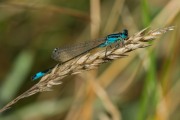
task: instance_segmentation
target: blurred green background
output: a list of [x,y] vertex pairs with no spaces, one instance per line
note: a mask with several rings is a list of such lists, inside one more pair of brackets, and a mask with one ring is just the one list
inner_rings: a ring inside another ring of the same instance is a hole
[[180,97],[179,93],[180,89],[180,33],[180,4],[179,0],[67,0],[1,0],[0,3],[0,92],[0,109],[6,104],[38,82],[31,80],[31,76],[37,72],[48,68],[57,64],[51,57],[51,53],[54,48],[75,43],[79,41],[87,41],[106,36],[108,34],[119,31],[125,28],[129,30],[129,34],[132,35],[142,29],[149,26],[153,29],[175,25],[175,30],[162,35],[159,39],[155,40],[150,48],[137,50],[130,53],[128,57],[111,62],[100,66],[97,70],[86,72],[82,75],[70,76],[64,79],[62,85],[54,87],[52,92],[45,92],[23,99],[16,104],[9,110],[0,115],[0,120],[93,120],[116,120],[120,119],[125,120],[180,120]]

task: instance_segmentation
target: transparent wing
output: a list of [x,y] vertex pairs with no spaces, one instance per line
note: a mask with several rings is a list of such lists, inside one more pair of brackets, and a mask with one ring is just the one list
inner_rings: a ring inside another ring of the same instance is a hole
[[98,39],[93,41],[89,41],[81,43],[79,43],[72,45],[64,47],[59,48],[55,48],[52,53],[51,57],[55,60],[61,62],[65,62],[72,59],[73,58],[83,54],[84,53],[85,53],[93,49],[98,47],[100,45],[105,42],[105,38],[100,38],[102,39]]

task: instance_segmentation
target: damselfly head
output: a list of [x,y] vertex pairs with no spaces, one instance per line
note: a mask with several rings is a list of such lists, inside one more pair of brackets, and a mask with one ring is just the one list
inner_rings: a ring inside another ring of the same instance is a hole
[[128,30],[126,29],[124,29],[122,33],[127,36],[128,36]]

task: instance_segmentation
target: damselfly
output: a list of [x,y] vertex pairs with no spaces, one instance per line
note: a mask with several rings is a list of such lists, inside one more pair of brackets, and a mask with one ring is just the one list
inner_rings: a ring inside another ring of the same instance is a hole
[[[106,47],[106,51],[107,49],[107,47],[110,46],[115,43],[118,42],[118,46],[120,43],[124,44],[124,40],[128,38],[128,30],[124,29],[123,32],[116,33],[108,35],[104,38],[99,39],[92,41],[90,41],[73,45],[67,47],[55,48],[52,53],[51,57],[55,60],[58,61],[63,64],[64,63],[73,59],[88,52],[89,51],[96,48]],[[46,70],[36,73],[32,78],[32,80],[35,80],[42,77],[43,76],[47,73],[50,72],[53,67]]]

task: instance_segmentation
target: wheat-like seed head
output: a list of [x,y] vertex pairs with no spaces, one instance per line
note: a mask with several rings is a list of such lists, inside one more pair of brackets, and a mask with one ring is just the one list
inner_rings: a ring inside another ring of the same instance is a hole
[[40,81],[27,91],[25,92],[9,103],[3,108],[0,111],[1,112],[2,112],[7,109],[18,101],[23,98],[28,97],[39,92],[50,91],[52,87],[52,86],[62,84],[62,79],[67,76],[80,73],[86,70],[91,70],[97,68],[100,64],[120,58],[127,56],[126,53],[130,52],[139,48],[144,48],[150,46],[149,42],[145,44],[145,42],[148,42],[155,39],[156,38],[160,35],[165,33],[168,31],[174,30],[174,26],[169,27],[160,29],[152,30],[148,31],[149,28],[146,28],[128,38],[124,43],[124,47],[108,49],[106,53],[106,50],[102,50],[95,53],[85,53],[85,54],[75,58],[65,63],[56,65],[52,70],[52,71],[43,77]]

